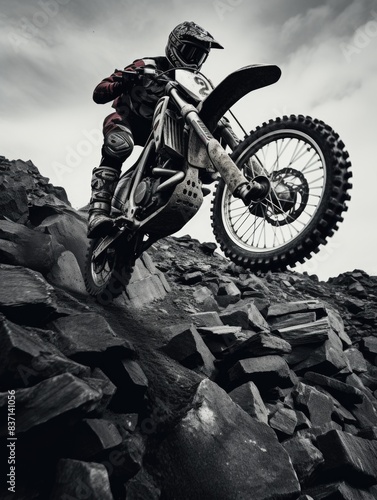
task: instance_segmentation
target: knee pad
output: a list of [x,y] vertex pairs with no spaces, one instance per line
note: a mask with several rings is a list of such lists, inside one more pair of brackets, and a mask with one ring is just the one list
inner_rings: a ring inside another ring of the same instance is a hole
[[127,128],[118,124],[117,129],[116,129],[106,134],[104,140],[103,150],[104,156],[106,156],[123,161],[127,159],[131,154],[133,150],[134,143],[131,131]]

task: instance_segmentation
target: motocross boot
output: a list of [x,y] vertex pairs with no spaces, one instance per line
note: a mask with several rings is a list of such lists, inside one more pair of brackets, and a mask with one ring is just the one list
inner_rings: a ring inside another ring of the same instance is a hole
[[89,207],[88,229],[87,234],[88,238],[96,238],[105,235],[111,228],[113,224],[113,220],[110,215],[111,206],[111,202],[120,174],[120,170],[112,167],[102,166],[102,165],[93,169],[93,172],[91,184],[92,192]]

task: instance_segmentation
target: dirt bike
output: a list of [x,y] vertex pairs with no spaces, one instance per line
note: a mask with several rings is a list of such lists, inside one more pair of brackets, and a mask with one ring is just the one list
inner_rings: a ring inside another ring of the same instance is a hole
[[282,74],[276,65],[251,65],[233,72],[214,88],[203,73],[176,68],[173,80],[165,74],[155,74],[154,79],[165,79],[165,95],[157,102],[152,123],[152,131],[136,163],[122,175],[112,200],[113,230],[106,236],[91,240],[87,257],[85,280],[88,292],[102,301],[108,301],[121,294],[128,284],[136,259],[156,241],[180,230],[197,212],[210,189],[206,186],[217,180],[211,211],[213,232],[224,254],[236,264],[256,272],[279,271],[311,257],[337,229],[349,198],[351,166],[345,146],[333,129],[323,122],[308,116],[285,116],[271,120],[239,139],[225,116],[232,106],[251,91],[276,83]]

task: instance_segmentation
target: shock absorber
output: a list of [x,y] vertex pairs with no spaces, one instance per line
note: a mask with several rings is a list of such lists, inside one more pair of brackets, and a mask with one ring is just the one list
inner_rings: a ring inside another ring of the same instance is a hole
[[216,169],[220,174],[230,191],[234,196],[240,198],[247,206],[252,202],[263,200],[270,190],[270,184],[267,178],[263,176],[259,176],[250,182],[243,174],[221,145],[213,136],[198,115],[197,109],[182,99],[172,82],[167,84],[167,90],[180,109],[181,113],[185,120],[193,129],[206,148],[208,156]]

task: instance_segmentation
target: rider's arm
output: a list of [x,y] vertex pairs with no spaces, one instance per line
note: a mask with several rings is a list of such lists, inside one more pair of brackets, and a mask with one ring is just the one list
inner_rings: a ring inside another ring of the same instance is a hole
[[[135,81],[131,74],[128,75],[120,70],[115,70],[113,74],[101,81],[94,90],[93,95],[93,100],[98,104],[104,104],[112,101],[131,88]],[[125,71],[133,72],[141,69],[145,64],[143,60],[135,60],[133,64],[125,68]]]
[[104,79],[98,84],[94,90],[93,95],[93,100],[98,104],[104,104],[113,100],[117,97],[120,96],[123,91],[122,75],[121,71],[116,70],[113,74],[108,77]]

